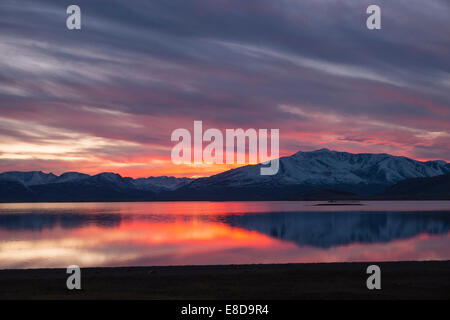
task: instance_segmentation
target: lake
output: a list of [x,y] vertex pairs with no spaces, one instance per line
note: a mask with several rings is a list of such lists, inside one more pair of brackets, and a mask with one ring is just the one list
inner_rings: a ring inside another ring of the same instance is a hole
[[64,267],[74,264],[84,267],[117,266],[186,265],[277,263],[375,261],[424,260],[450,260],[450,201],[368,201],[357,205],[318,206],[319,202],[165,202],[119,203],[56,203],[0,204],[0,269]]

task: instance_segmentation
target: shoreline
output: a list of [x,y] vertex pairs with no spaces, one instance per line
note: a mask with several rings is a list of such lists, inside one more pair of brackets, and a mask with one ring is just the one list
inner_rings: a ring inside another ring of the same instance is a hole
[[[290,199],[268,200],[259,199],[239,200],[213,200],[209,199],[201,200],[186,200],[182,199],[180,200],[117,200],[73,201],[25,201],[27,202],[19,201],[15,202],[11,201],[6,202],[0,201],[0,204],[52,204],[83,203],[162,203],[185,202],[324,202],[326,206],[329,200],[317,199],[319,200],[294,200]],[[376,199],[363,198],[359,199],[340,199],[335,201],[359,201],[382,202],[437,202],[435,201],[444,202],[450,202],[450,198],[444,199]],[[333,205],[339,206],[339,204],[330,204]],[[351,205],[350,203],[345,205]]]
[[[246,300],[250,299],[265,300],[349,299],[450,299],[450,261],[364,262],[334,263],[278,264],[187,266],[121,267],[81,268],[81,290],[70,291],[66,287],[67,274],[65,269],[8,269],[0,270],[0,299],[138,299],[163,300]],[[369,276],[366,272],[366,268],[373,263],[381,267],[381,290],[367,290],[366,281]]]

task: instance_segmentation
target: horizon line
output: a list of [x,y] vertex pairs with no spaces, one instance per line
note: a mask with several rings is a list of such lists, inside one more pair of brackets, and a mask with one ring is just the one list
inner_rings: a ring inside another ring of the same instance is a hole
[[[261,162],[254,164],[245,164],[233,168],[209,175],[201,176],[185,176],[165,175],[161,175],[139,176],[138,177],[124,176],[122,174],[112,171],[103,171],[93,174],[86,173],[81,171],[67,171],[57,174],[51,171],[46,172],[42,170],[18,170],[4,171],[0,172],[0,174],[11,173],[15,172],[20,173],[40,172],[44,174],[50,175],[51,174],[57,177],[60,177],[65,174],[71,173],[75,173],[82,174],[92,177],[102,174],[108,173],[118,175],[122,178],[141,179],[158,178],[162,177],[182,179],[182,178],[191,179],[195,180],[195,179],[211,177],[232,170],[249,166],[261,165]],[[428,160],[420,160],[411,158],[406,156],[402,156],[394,155],[386,153],[367,153],[369,152],[354,153],[346,151],[342,151],[334,150],[326,148],[315,149],[317,150],[308,151],[304,151],[300,150],[290,155],[277,157],[279,159],[288,158],[293,156],[299,153],[311,153],[323,151],[352,154],[353,155],[387,155],[392,157],[403,158],[423,163],[441,161],[450,164],[447,160],[440,159]]]

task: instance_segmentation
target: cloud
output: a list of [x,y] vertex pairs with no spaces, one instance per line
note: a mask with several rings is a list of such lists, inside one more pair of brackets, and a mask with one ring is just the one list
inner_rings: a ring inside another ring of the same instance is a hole
[[[123,164],[140,166],[147,161],[150,171],[154,168],[149,159],[169,159],[171,145],[170,132],[179,127],[190,128],[194,120],[203,120],[205,126],[221,128],[280,128],[282,155],[294,153],[298,147],[317,148],[325,146],[351,151],[392,151],[412,157],[441,156],[450,161],[440,138],[449,134],[450,112],[449,80],[450,69],[448,28],[450,9],[446,0],[379,1],[382,11],[382,30],[373,32],[365,28],[366,10],[371,0],[352,0],[334,1],[316,0],[294,1],[183,0],[77,1],[82,10],[82,30],[74,32],[65,28],[66,8],[70,3],[53,1],[5,0],[0,3],[0,76],[0,132],[3,158],[13,144],[28,146],[26,150],[60,150],[50,153],[55,161],[68,161],[64,168],[77,167],[69,158],[91,154],[92,165],[102,171],[102,164],[93,158],[108,159],[123,171]],[[24,152],[19,156],[28,159],[28,169],[38,169],[42,164],[34,151]],[[162,173],[173,170],[169,164],[158,168]],[[92,141],[90,148],[82,141]],[[279,106],[289,106],[296,109],[284,109]]]

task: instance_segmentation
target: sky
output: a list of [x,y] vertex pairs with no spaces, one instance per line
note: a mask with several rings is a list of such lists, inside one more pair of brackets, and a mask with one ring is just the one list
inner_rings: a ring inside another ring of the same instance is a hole
[[[194,177],[205,176],[226,170],[234,165],[173,165],[170,154],[175,143],[170,140],[172,131],[178,128],[193,130],[193,121],[202,120],[204,128],[280,129],[280,156],[323,148],[358,153],[387,153],[421,160],[450,159],[450,2],[446,0],[162,0],[91,0],[49,1],[1,0],[0,6],[0,172],[15,170],[27,171],[38,170],[60,174],[71,170],[92,174],[109,171],[132,177],[167,175]],[[81,6],[82,30],[68,30],[66,8],[72,4]],[[373,3],[381,7],[381,30],[368,30],[366,8]]]

